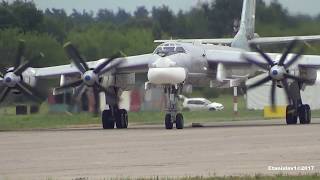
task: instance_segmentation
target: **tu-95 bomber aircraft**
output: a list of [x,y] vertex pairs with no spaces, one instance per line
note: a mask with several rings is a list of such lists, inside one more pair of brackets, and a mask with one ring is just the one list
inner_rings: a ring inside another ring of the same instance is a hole
[[[74,96],[78,97],[88,88],[93,89],[96,100],[100,92],[104,92],[106,96],[106,104],[110,107],[102,112],[102,125],[104,129],[123,128],[128,128],[128,115],[126,110],[119,108],[119,98],[122,91],[130,89],[135,83],[135,73],[147,73],[146,89],[153,87],[163,88],[167,99],[166,113],[164,122],[166,129],[173,129],[174,125],[179,129],[183,129],[184,125],[183,115],[178,111],[177,104],[178,95],[189,85],[196,86],[209,86],[209,84],[218,86],[224,82],[235,80],[245,81],[247,78],[255,76],[259,72],[265,72],[266,77],[247,87],[253,88],[272,80],[270,100],[273,108],[276,103],[275,88],[284,88],[288,101],[286,120],[287,124],[296,124],[298,116],[302,124],[311,123],[311,114],[309,105],[303,104],[300,93],[305,85],[313,85],[318,77],[316,72],[320,65],[320,56],[308,55],[302,55],[302,50],[296,54],[291,53],[298,41],[320,41],[320,36],[278,37],[259,37],[254,33],[255,11],[255,0],[244,0],[240,29],[234,38],[228,39],[192,39],[170,40],[159,40],[154,42],[162,43],[152,53],[122,58],[117,55],[113,57],[90,62],[85,62],[77,50],[71,43],[67,43],[64,47],[72,63],[67,65],[41,68],[31,68],[28,63],[20,63],[21,53],[18,53],[17,63],[14,67],[9,69],[1,75],[0,83],[3,88],[0,98],[2,102],[11,92],[19,92],[37,99],[39,90],[44,89],[37,83],[44,79],[51,78],[62,78],[68,76],[79,76],[79,79],[71,83],[62,81],[61,86],[55,89],[56,94],[63,92],[71,88],[74,89]],[[266,44],[278,44],[280,43],[289,44],[283,54],[273,53],[264,53],[257,45]]]

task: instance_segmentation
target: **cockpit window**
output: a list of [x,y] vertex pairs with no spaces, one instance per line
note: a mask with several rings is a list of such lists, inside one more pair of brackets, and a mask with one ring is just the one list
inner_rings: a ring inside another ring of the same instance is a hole
[[175,51],[175,47],[163,47],[163,49],[164,51],[173,52]]
[[186,53],[185,49],[179,44],[170,43],[167,43],[163,44],[157,47],[154,53],[159,55],[163,57],[168,56],[179,53]]

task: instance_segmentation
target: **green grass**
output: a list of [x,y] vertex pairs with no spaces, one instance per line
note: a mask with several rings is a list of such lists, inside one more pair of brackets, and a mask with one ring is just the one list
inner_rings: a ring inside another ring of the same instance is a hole
[[[83,113],[81,114],[71,114],[69,113],[53,114],[48,113],[48,106],[45,104],[43,104],[39,114],[33,115],[17,116],[13,113],[15,112],[13,108],[0,109],[0,130],[20,130],[31,129],[54,128],[60,128],[75,125],[97,124],[101,123],[100,117],[94,117],[90,114]],[[245,101],[243,97],[239,97],[239,112],[236,117],[233,112],[233,107],[232,96],[224,95],[212,100],[213,101],[221,103],[225,106],[225,110],[221,111],[215,111],[211,112],[207,111],[197,112],[183,112],[184,117],[186,123],[201,122],[228,121],[246,120],[263,119],[263,111],[257,111],[247,110],[245,107]],[[162,124],[166,112],[129,112],[129,123],[148,124]],[[313,111],[313,117],[320,117],[320,111]]]

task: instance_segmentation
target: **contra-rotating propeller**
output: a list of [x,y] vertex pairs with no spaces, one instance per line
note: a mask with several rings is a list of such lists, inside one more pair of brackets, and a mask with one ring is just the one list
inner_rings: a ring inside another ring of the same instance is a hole
[[34,100],[38,102],[41,102],[41,95],[32,87],[28,84],[24,82],[23,77],[23,72],[30,67],[31,63],[30,62],[38,60],[44,57],[43,53],[41,53],[37,56],[33,57],[30,61],[27,60],[23,61],[24,57],[25,47],[25,41],[23,40],[19,40],[19,43],[15,60],[14,66],[10,68],[6,69],[5,68],[1,68],[0,78],[2,78],[2,82],[1,86],[5,88],[3,90],[0,94],[0,102],[1,104],[4,100],[12,90],[17,90],[24,94],[30,97]]
[[287,47],[285,51],[278,62],[274,62],[270,57],[270,56],[265,53],[256,45],[255,44],[251,45],[251,48],[257,51],[263,58],[268,64],[268,66],[266,66],[258,61],[247,55],[244,55],[244,59],[250,63],[251,63],[267,71],[268,71],[268,76],[246,87],[249,89],[255,88],[261,85],[270,81],[272,81],[271,92],[271,100],[272,109],[275,110],[275,105],[276,87],[279,82],[281,83],[285,91],[287,98],[288,102],[290,103],[293,98],[289,90],[289,88],[288,79],[289,79],[300,82],[301,83],[305,83],[310,82],[306,79],[289,74],[288,68],[293,64],[298,61],[301,56],[302,56],[304,52],[304,48],[301,48],[297,54],[296,54],[289,60],[285,63],[286,60],[290,52],[294,49],[297,44],[298,40],[293,40]]
[[75,81],[55,89],[56,92],[62,92],[66,90],[71,88],[75,88],[74,99],[79,102],[83,94],[87,88],[92,88],[96,104],[96,110],[97,108],[97,104],[99,97],[99,92],[104,91],[107,98],[111,103],[115,103],[120,100],[116,94],[109,91],[100,84],[100,78],[103,74],[114,70],[122,63],[121,59],[117,59],[121,56],[118,54],[114,55],[99,65],[94,69],[90,69],[88,65],[84,60],[77,49],[69,42],[64,45],[64,48],[69,58],[74,64],[81,73],[81,79]]

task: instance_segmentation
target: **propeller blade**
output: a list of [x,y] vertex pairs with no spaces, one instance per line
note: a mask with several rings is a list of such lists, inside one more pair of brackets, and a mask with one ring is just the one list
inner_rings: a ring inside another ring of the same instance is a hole
[[100,75],[101,75],[111,70],[116,68],[122,63],[124,62],[120,59],[119,60],[115,62],[106,68],[102,70],[97,74]]
[[83,80],[81,79],[78,80],[73,82],[62,86],[58,88],[60,89],[73,88],[79,86],[83,83]]
[[97,86],[93,86],[93,92],[95,101],[94,114],[96,114],[97,115],[99,111],[99,106],[100,108],[99,104],[100,106],[99,95],[99,90]]
[[289,86],[286,79],[284,79],[280,82],[282,82],[283,86],[284,89],[286,94],[287,100],[288,103],[291,104],[291,97],[289,89]]
[[272,81],[271,92],[271,101],[272,111],[275,112],[276,108],[275,98],[276,94],[276,81],[274,80]]
[[281,66],[285,64],[284,63],[289,53],[292,52],[292,51],[296,45],[298,41],[297,40],[293,40],[288,46],[286,50],[279,61],[279,65]]
[[19,67],[14,70],[14,74],[18,75],[18,76],[22,74],[29,66],[30,68],[30,62],[28,61],[26,61],[22,63]]
[[3,77],[0,77],[0,87],[4,86],[3,85]]
[[249,89],[256,88],[256,87],[261,85],[273,79],[269,76],[268,76],[264,78],[251,85],[250,85],[246,88]]
[[107,60],[101,64],[96,68],[95,67],[94,73],[99,74],[100,71],[106,66],[114,60],[120,57],[120,54],[118,53],[114,55]]
[[14,69],[18,68],[21,63],[23,55],[25,51],[25,41],[21,39],[20,38],[19,43],[16,56],[14,67]]
[[81,100],[82,95],[85,91],[86,90],[86,86],[83,82],[78,88],[76,88],[74,95],[74,99],[76,102],[80,102]]
[[72,88],[74,88],[80,86],[83,82],[83,80],[81,79],[76,81],[62,86],[54,89],[54,94],[62,94],[66,91]]
[[309,83],[310,81],[308,79],[302,78],[289,74],[284,74],[284,78],[285,76],[286,78],[294,80],[300,82],[305,83]]
[[5,87],[3,91],[1,92],[0,97],[0,102],[1,104],[4,100],[6,96],[7,96],[11,89],[10,87]]
[[259,67],[265,70],[269,70],[268,69],[264,64],[258,62],[250,57],[246,55],[243,55],[243,57],[246,61]]
[[18,82],[16,86],[16,88],[20,90],[23,93],[29,96],[33,99],[38,102],[42,102],[42,98],[40,94],[34,90],[31,86],[23,81],[19,82]]
[[287,63],[283,66],[287,69],[288,68],[293,64],[304,54],[305,50],[304,48],[301,48],[299,52]]
[[0,67],[0,75],[5,76],[3,75],[7,73],[7,69],[6,68]]
[[69,59],[72,60],[80,72],[84,73],[89,70],[89,69],[88,65],[84,61],[80,55],[80,54],[76,48],[69,42],[64,45],[64,48],[67,54]]
[[258,52],[268,63],[269,65],[274,66],[274,62],[272,60],[267,54],[262,51],[262,49],[261,49],[255,44],[251,44],[251,48]]

